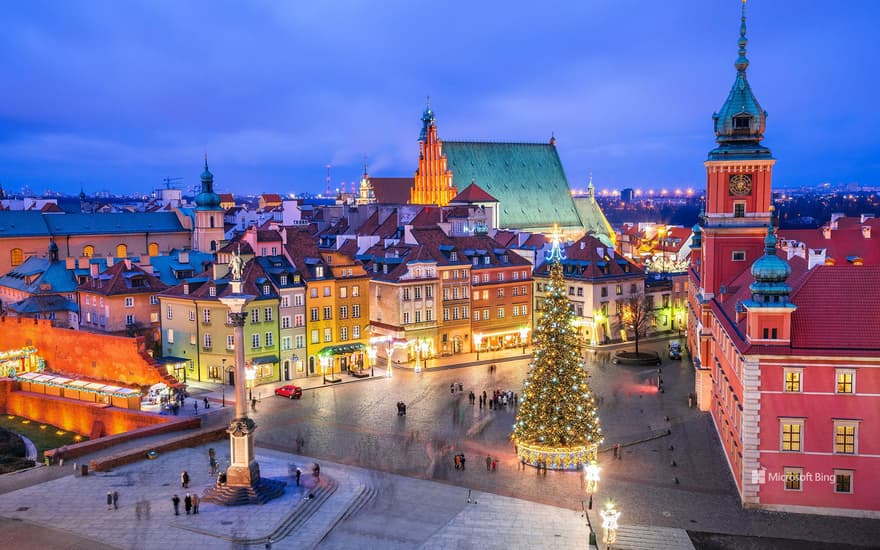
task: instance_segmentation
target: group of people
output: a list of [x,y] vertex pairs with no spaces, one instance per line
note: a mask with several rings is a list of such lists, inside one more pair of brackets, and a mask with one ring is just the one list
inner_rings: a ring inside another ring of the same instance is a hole
[[[195,514],[199,513],[200,498],[197,493],[191,493],[187,492],[183,500],[184,502],[184,507],[186,515]],[[181,498],[175,493],[172,498],[172,502],[175,515],[180,515],[179,508]]]
[[398,402],[397,403],[397,415],[400,416],[406,416],[406,405],[404,402],[400,401]]
[[486,466],[486,471],[497,471],[498,458],[493,458],[489,455],[487,455],[485,460]]
[[[485,390],[483,392],[479,399],[480,409],[487,405],[489,409],[501,409],[502,407],[506,408],[510,406],[514,407],[518,406],[518,394],[510,390],[503,391],[497,388],[490,397]],[[473,404],[473,400],[471,400],[471,404]]]

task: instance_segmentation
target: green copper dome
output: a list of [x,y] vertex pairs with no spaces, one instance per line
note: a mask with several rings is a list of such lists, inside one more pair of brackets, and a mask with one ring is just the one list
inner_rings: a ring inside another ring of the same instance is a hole
[[204,170],[201,175],[201,192],[195,198],[197,209],[204,210],[215,210],[220,209],[221,198],[213,190],[213,174],[209,171],[206,154],[205,161]]
[[746,35],[745,3],[743,2],[740,32],[738,57],[735,63],[737,74],[732,88],[725,102],[719,111],[713,115],[714,126],[718,147],[709,153],[710,160],[722,160],[732,158],[772,158],[770,150],[760,144],[766,127],[767,112],[762,109],[749,84],[746,73],[749,62],[746,56],[746,46],[748,42]]
[[750,289],[756,301],[760,301],[759,296],[767,297],[772,296],[788,296],[792,288],[785,282],[791,272],[790,265],[784,260],[776,255],[776,248],[777,240],[771,224],[768,228],[768,233],[765,239],[765,255],[755,261],[751,268],[751,273],[755,280]]

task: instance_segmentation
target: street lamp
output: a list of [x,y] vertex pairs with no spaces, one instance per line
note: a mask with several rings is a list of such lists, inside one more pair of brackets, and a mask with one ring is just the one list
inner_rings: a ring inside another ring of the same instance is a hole
[[616,509],[613,501],[608,500],[605,509],[600,512],[603,522],[602,526],[604,530],[603,542],[606,544],[612,544],[616,543],[617,532],[618,528],[618,522],[621,512]]
[[599,328],[603,325],[601,324],[605,321],[605,317],[601,311],[602,310],[596,310],[594,313],[594,337],[596,345],[600,344],[599,335]]
[[376,346],[372,345],[367,351],[371,366],[371,377],[374,376],[374,368],[376,360],[377,354]]
[[323,356],[320,356],[320,362],[322,367],[323,383],[323,384],[327,384],[326,371],[328,364],[329,357],[325,355],[321,355]]
[[524,354],[526,353],[527,341],[528,334],[529,332],[529,328],[527,327],[522,327],[519,332],[520,334],[523,351],[521,352]]
[[423,364],[424,368],[427,368],[427,363],[428,357],[427,353],[429,349],[429,345],[427,341],[422,341],[419,345],[420,354],[423,360]]
[[473,335],[473,340],[474,344],[476,347],[476,360],[479,360],[480,349],[482,341],[482,335],[478,333],[477,333]]

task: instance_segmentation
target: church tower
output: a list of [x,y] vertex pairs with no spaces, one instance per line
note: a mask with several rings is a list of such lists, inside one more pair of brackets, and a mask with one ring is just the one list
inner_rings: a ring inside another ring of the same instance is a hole
[[457,189],[452,182],[453,176],[451,171],[447,169],[447,160],[442,151],[442,142],[438,136],[434,115],[428,103],[422,117],[423,124],[419,140],[420,146],[420,153],[418,167],[415,173],[410,203],[415,204],[446,206],[458,193]]
[[359,205],[375,204],[377,202],[372,184],[370,181],[370,177],[367,170],[367,166],[365,163],[363,176],[360,183],[356,200],[356,204]]
[[207,155],[205,155],[204,171],[201,175],[201,191],[195,198],[196,207],[194,212],[195,218],[195,224],[193,240],[193,249],[202,252],[216,252],[224,238],[224,211],[220,206],[221,198],[213,191],[213,175],[208,168]]
[[769,149],[761,144],[768,114],[760,106],[749,85],[746,72],[749,62],[746,56],[746,25],[745,0],[743,0],[738,57],[735,63],[736,77],[728,97],[718,113],[713,116],[717,147],[711,151],[704,164],[707,171],[707,185],[705,213],[702,220],[702,245],[701,264],[699,268],[701,293],[705,301],[725,292],[727,284],[739,275],[762,255],[766,228],[771,224],[771,192],[772,170],[775,161]]

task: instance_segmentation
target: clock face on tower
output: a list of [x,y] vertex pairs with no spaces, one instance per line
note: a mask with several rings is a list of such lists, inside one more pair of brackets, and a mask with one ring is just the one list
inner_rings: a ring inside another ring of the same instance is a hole
[[731,174],[729,178],[729,194],[732,196],[742,196],[751,194],[752,188],[752,176],[747,174]]

